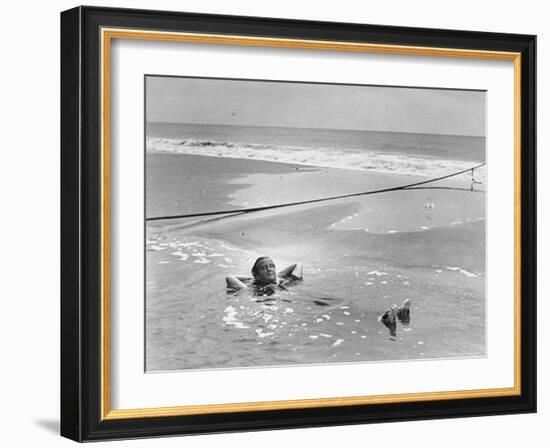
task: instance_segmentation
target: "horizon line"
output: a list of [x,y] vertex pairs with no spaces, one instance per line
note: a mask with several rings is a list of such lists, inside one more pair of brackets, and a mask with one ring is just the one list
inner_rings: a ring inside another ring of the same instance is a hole
[[212,123],[207,124],[203,123],[177,122],[153,121],[145,121],[145,125],[152,124],[185,125],[204,126],[216,126],[239,127],[270,128],[314,130],[350,131],[357,132],[369,132],[392,133],[424,135],[452,136],[463,137],[486,138],[486,135],[453,134],[444,133],[424,132],[399,131],[387,130],[340,128],[324,128],[306,127],[284,126],[253,125],[240,124]]

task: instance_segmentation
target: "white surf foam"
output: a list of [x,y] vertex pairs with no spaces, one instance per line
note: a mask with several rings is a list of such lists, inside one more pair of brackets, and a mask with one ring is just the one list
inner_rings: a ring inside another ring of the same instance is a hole
[[233,306],[229,306],[224,310],[225,314],[222,319],[225,325],[233,326],[234,327],[240,329],[245,329],[250,328],[236,318],[236,317],[238,313],[237,312]]
[[364,149],[341,150],[334,148],[321,147],[277,146],[212,141],[208,140],[178,139],[147,137],[146,148],[148,153],[170,153],[266,161],[331,168],[336,168],[429,177],[438,177],[469,168],[477,163],[470,161],[450,160],[394,153],[380,152]]
[[473,273],[469,272],[459,267],[445,267],[446,270],[459,272],[460,273],[470,278],[478,277],[480,275]]

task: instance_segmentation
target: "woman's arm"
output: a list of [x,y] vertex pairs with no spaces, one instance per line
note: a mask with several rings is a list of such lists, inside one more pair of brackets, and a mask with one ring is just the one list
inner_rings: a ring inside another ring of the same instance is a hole
[[239,289],[243,289],[248,288],[246,284],[241,281],[240,279],[235,276],[230,276],[226,277],[226,284],[228,288],[239,290]]
[[301,280],[303,277],[303,268],[302,263],[299,262],[294,264],[287,267],[278,273],[279,277],[285,278],[289,278],[297,280]]

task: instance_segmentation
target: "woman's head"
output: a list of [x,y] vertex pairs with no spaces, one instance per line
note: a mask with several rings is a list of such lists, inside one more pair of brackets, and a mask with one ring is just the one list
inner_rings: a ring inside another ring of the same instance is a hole
[[252,274],[256,281],[263,284],[276,283],[277,279],[276,272],[276,268],[274,263],[270,257],[264,256],[258,258],[255,262],[252,268]]

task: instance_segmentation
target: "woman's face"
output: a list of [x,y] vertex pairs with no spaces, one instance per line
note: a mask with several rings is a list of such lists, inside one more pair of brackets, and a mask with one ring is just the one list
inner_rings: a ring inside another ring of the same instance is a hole
[[274,262],[269,258],[267,258],[262,260],[257,264],[254,276],[257,281],[261,283],[271,283],[276,282],[276,268]]

